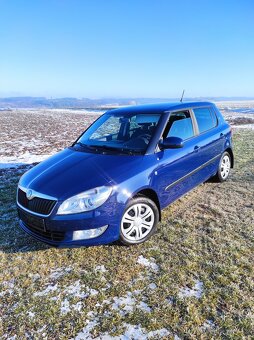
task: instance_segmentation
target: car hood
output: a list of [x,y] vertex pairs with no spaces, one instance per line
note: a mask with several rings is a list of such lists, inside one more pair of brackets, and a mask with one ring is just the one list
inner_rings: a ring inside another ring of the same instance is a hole
[[121,176],[121,181],[128,179],[131,176],[134,169],[138,169],[138,165],[144,156],[137,156],[106,154],[97,154],[78,151],[68,148],[52,156],[39,164],[24,174],[20,180],[20,186],[34,190],[41,193],[55,197],[60,200],[62,200],[87,190],[104,185],[116,185]]

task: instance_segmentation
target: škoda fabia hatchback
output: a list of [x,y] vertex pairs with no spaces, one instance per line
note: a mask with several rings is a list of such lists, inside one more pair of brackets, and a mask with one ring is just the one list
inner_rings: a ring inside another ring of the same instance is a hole
[[103,244],[118,240],[127,245],[138,244],[148,239],[154,232],[161,216],[161,210],[196,186],[212,177],[221,182],[226,180],[233,165],[232,139],[230,126],[226,123],[215,105],[208,102],[161,104],[128,107],[111,110],[99,117],[72,145],[34,167],[22,176],[18,185],[17,202],[21,228],[34,237],[49,244],[57,246],[73,246]]

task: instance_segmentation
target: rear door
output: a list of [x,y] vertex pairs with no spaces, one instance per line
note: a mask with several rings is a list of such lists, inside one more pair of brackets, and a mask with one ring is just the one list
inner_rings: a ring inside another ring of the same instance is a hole
[[225,137],[218,126],[218,122],[217,117],[215,113],[211,107],[200,107],[198,108],[193,108],[193,112],[195,123],[197,127],[198,134],[196,138],[196,143],[198,151],[199,162],[202,167],[202,175],[204,181],[216,172],[219,162],[221,155],[223,151],[225,141]]

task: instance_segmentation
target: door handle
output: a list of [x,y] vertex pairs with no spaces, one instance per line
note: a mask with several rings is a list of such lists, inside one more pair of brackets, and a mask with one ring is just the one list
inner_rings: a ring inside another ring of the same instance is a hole
[[224,134],[222,133],[220,133],[220,138],[224,137]]
[[195,150],[197,152],[200,148],[197,144],[194,148],[194,152]]

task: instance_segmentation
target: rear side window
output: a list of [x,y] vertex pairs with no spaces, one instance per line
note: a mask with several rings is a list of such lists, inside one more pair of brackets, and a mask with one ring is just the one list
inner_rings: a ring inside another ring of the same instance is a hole
[[208,108],[195,108],[197,109],[193,109],[197,122],[200,134],[201,133],[206,131],[209,130],[217,125],[217,119],[213,111],[212,111]]
[[188,139],[194,136],[194,132],[192,122],[189,111],[183,111],[181,112],[176,112],[171,114],[170,117],[168,124],[165,130],[164,137],[178,137],[183,139],[184,140]]

